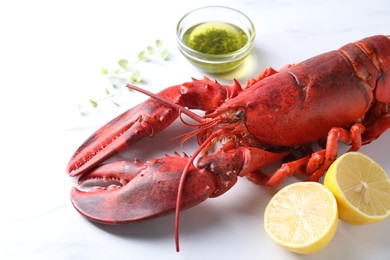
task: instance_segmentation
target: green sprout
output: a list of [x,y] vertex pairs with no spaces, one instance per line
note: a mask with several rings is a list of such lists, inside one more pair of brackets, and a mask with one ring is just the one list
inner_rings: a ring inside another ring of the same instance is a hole
[[[131,89],[125,88],[120,89],[117,85],[117,81],[123,82],[123,81],[131,83],[143,83],[142,75],[140,71],[136,69],[137,64],[141,62],[148,62],[152,60],[152,58],[159,56],[159,58],[165,61],[169,60],[169,53],[167,49],[165,49],[161,41],[157,39],[154,46],[148,45],[145,50],[140,51],[137,56],[137,60],[130,64],[128,59],[120,59],[118,62],[119,68],[112,70],[103,67],[100,72],[104,75],[107,76],[111,84],[111,90],[108,88],[105,89],[105,96],[99,99],[88,99],[88,105],[94,108],[97,108],[100,102],[107,100],[111,100],[112,103],[118,106],[121,106],[114,101],[114,97],[122,94]],[[80,113],[84,115],[81,109],[87,105],[78,105]],[[111,92],[116,89],[115,93]]]
[[161,40],[156,40],[154,47],[150,45],[144,50],[140,51],[137,56],[138,59],[130,65],[128,59],[121,59],[117,62],[120,68],[113,71],[111,71],[105,68],[102,68],[102,74],[111,76],[116,77],[121,74],[126,73],[131,76],[127,79],[130,83],[137,83],[142,82],[141,74],[139,70],[135,70],[136,65],[140,62],[149,62],[152,55],[153,56],[159,55],[162,60],[166,61],[169,59],[169,55],[168,50],[163,47]]

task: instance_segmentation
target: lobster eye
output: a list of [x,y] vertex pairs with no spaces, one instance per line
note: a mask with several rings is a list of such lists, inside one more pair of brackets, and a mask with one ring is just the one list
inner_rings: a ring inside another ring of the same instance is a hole
[[245,113],[243,109],[240,109],[236,111],[235,114],[236,118],[239,119],[243,118]]

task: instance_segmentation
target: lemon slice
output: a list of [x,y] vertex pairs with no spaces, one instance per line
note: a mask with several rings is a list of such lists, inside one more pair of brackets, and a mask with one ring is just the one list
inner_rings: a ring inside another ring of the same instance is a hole
[[365,224],[374,223],[384,219],[390,215],[390,181],[384,169],[369,157],[359,152],[350,152],[342,155],[331,165],[324,179],[324,184],[335,196],[338,204],[339,218],[347,222],[353,224]]
[[306,254],[317,252],[328,244],[333,238],[337,228],[338,218],[337,205],[336,200],[332,193],[323,185],[316,182],[299,182],[301,183],[290,184],[279,191],[271,200],[266,208],[264,218],[264,226],[267,233],[276,243],[289,250],[297,253]]

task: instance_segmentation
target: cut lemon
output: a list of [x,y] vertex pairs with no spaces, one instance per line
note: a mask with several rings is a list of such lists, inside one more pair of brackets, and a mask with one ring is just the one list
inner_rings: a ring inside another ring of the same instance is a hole
[[332,239],[336,231],[338,220],[337,204],[334,196],[325,186],[316,182],[301,182],[288,185],[275,194],[267,206],[265,211],[264,220],[264,226],[267,233],[276,243],[289,250],[297,253],[306,254],[317,252],[328,244]]
[[365,224],[374,223],[384,219],[390,215],[390,181],[384,169],[369,157],[359,152],[350,152],[342,155],[331,165],[324,179],[324,184],[335,196],[338,204],[339,218],[347,222],[353,224]]

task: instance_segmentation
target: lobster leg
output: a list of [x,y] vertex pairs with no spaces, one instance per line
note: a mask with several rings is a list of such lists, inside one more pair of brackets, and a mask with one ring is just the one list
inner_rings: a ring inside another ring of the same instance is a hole
[[[139,140],[145,137],[151,137],[165,129],[168,126],[178,117],[180,108],[174,107],[171,104],[175,104],[181,107],[200,109],[208,113],[215,110],[218,107],[227,99],[234,97],[241,91],[241,87],[237,82],[232,86],[228,86],[222,85],[217,82],[205,78],[201,80],[195,80],[165,89],[146,101],[125,112],[112,120],[98,130],[87,139],[77,150],[70,160],[67,166],[67,172],[72,176],[76,176],[90,171],[111,156],[126,149]],[[189,116],[198,121],[202,121],[202,118],[193,113]],[[157,98],[170,102],[170,104],[163,102]]]
[[[321,178],[332,163],[337,157],[338,151],[338,140],[348,145],[351,145],[349,151],[355,151],[359,150],[362,144],[362,139],[361,137],[366,128],[361,124],[357,123],[351,127],[349,132],[342,128],[332,128],[329,133],[327,138],[327,142],[324,161],[318,169],[313,172],[313,170],[309,168],[309,171],[306,173],[310,175],[308,181],[317,181]],[[310,160],[308,166],[310,166]]]
[[[90,173],[79,178],[79,185],[82,186],[87,184],[89,180],[97,181],[95,180],[114,181],[121,185],[111,185],[107,187],[101,187],[93,188],[89,191],[83,191],[78,187],[74,187],[71,192],[71,200],[76,209],[83,215],[94,221],[106,224],[116,224],[140,221],[172,213],[175,211],[177,196],[177,190],[183,169],[187,164],[190,159],[186,156],[180,156],[176,154],[173,156],[168,156],[158,159],[153,159],[148,161],[143,164],[139,161],[125,161],[103,164]],[[187,173],[186,180],[181,200],[181,209],[192,207],[202,202],[215,192],[216,188],[215,182],[211,173],[205,170],[200,170],[191,165]]]
[[356,151],[361,147],[362,143],[361,135],[362,135],[365,129],[363,125],[359,124],[354,124],[349,131],[342,128],[333,128],[329,131],[326,144],[326,149],[314,153],[310,156],[305,157],[296,161],[285,163],[267,180],[266,185],[275,188],[281,184],[286,178],[292,175],[300,168],[306,165],[306,174],[310,176],[308,180],[311,181],[317,181],[321,178],[332,162],[336,159],[338,151],[338,142],[340,141],[348,145],[352,145],[349,151]]
[[[300,169],[304,168],[309,160],[310,155],[288,163],[283,164],[277,171],[278,175],[279,176],[275,176],[275,174],[270,176],[263,173],[260,169],[255,171],[248,174],[248,179],[255,183],[259,185],[264,185],[269,186],[273,188],[276,188],[276,186],[272,186],[272,182],[270,182],[271,177],[274,181],[275,178],[280,177],[281,178],[280,182],[281,182],[288,177],[290,177],[292,174],[300,172]],[[277,182],[279,181],[278,179]]]
[[[279,161],[288,155],[291,151],[273,152],[267,151],[259,148],[249,147],[238,147],[238,148],[230,150],[226,152],[222,151],[214,154],[202,157],[197,161],[197,167],[201,169],[205,169],[219,176],[225,176],[234,175],[245,176],[250,180],[258,184],[266,185],[267,176],[263,175],[259,170],[263,167]],[[216,193],[212,196],[219,196],[221,193]]]

